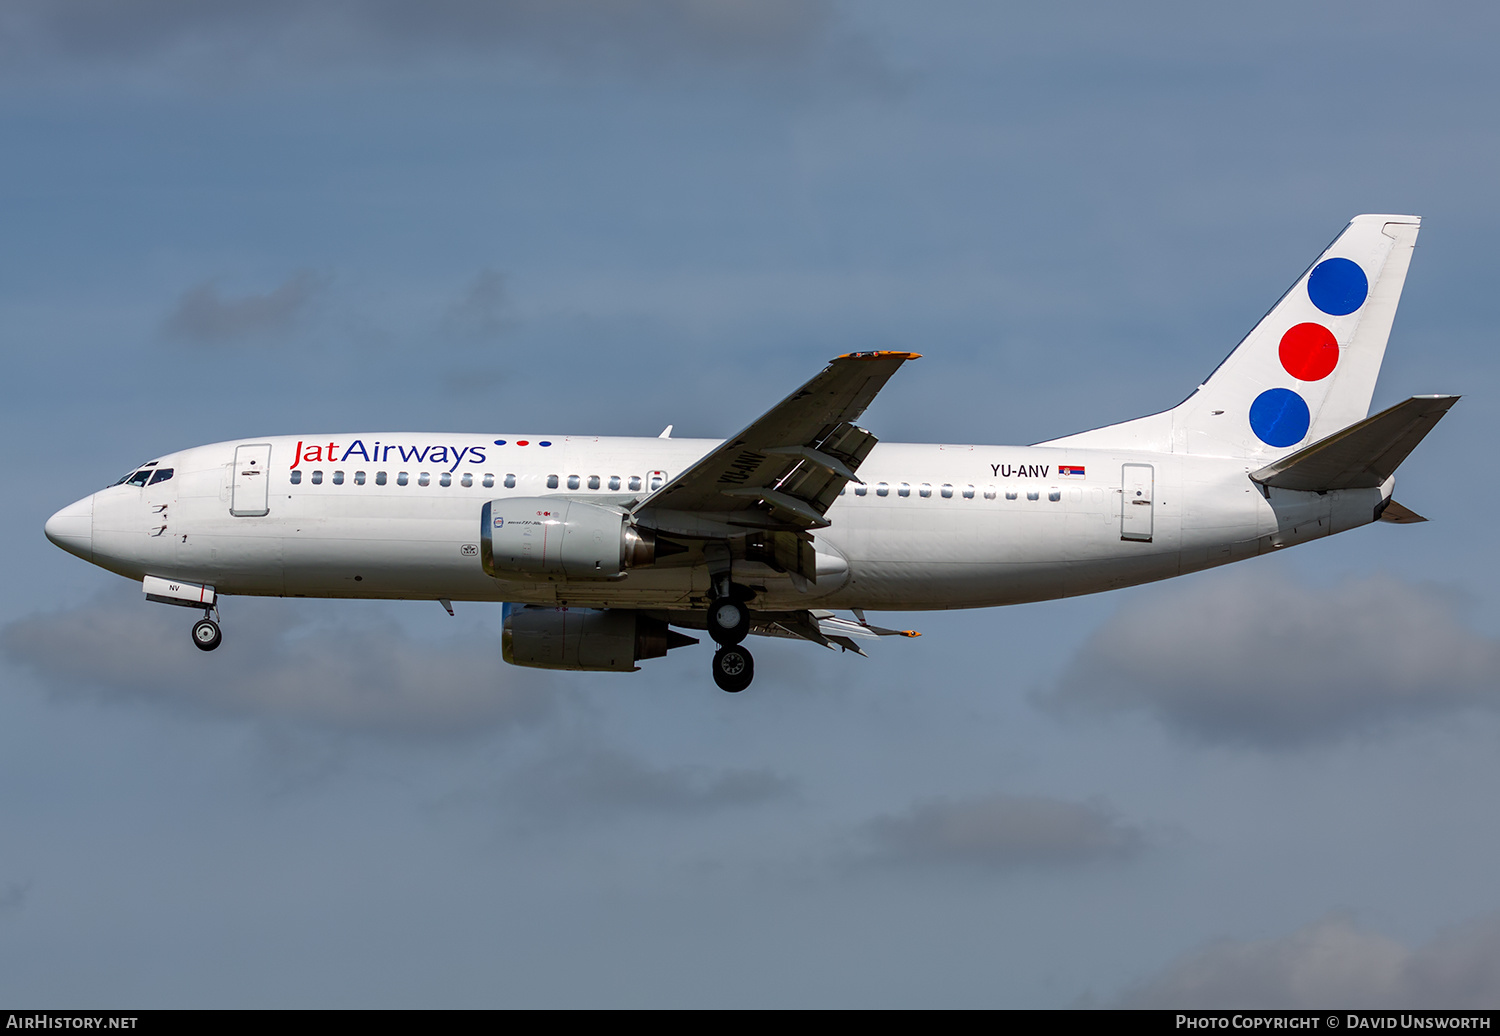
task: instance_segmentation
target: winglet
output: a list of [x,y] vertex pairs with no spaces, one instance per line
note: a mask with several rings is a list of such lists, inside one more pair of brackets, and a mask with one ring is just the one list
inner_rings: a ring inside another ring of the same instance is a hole
[[921,358],[921,354],[903,351],[874,350],[848,353],[837,356],[835,360],[873,360],[895,358],[910,360]]

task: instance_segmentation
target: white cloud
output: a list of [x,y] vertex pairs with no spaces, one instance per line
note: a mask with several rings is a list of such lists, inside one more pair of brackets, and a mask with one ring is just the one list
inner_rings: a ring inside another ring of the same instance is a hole
[[1500,915],[1489,915],[1443,933],[1413,950],[1384,935],[1364,930],[1347,916],[1326,917],[1277,940],[1221,940],[1186,954],[1155,977],[1122,995],[1117,1006],[1167,1009],[1291,1009],[1364,1008],[1492,1009],[1500,999]]
[[1377,729],[1399,721],[1470,708],[1500,706],[1500,645],[1464,627],[1452,602],[1434,590],[1379,576],[1324,589],[1299,586],[1274,572],[1263,571],[1202,579],[1152,596],[1134,596],[1087,639],[1056,685],[1037,700],[1049,708],[1072,713],[1144,710],[1178,730],[1207,741],[1284,747]]

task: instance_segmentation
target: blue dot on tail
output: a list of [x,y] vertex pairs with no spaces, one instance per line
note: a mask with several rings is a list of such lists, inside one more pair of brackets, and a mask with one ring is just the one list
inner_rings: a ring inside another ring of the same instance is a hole
[[1286,388],[1272,388],[1261,393],[1250,406],[1249,421],[1252,429],[1259,439],[1270,446],[1279,448],[1294,445],[1305,437],[1310,426],[1310,413],[1308,405],[1298,393]]
[[1336,316],[1348,315],[1359,309],[1368,296],[1368,283],[1365,273],[1358,264],[1346,258],[1332,258],[1319,263],[1312,272],[1307,285],[1308,295],[1315,306],[1324,313]]

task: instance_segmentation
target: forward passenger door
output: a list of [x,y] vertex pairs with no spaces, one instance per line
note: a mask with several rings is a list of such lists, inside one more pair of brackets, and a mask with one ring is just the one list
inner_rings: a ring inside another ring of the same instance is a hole
[[271,449],[269,443],[237,446],[234,463],[230,510],[230,515],[238,517],[257,517],[269,514],[269,464]]

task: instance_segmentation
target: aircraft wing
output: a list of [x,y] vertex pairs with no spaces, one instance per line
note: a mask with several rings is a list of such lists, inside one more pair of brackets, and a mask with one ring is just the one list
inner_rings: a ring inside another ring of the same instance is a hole
[[824,515],[848,481],[858,481],[856,471],[878,440],[854,423],[898,368],[918,353],[881,351],[844,354],[780,403],[640,503],[633,512],[640,524],[675,529],[684,534],[695,524],[711,537],[710,527],[731,526],[800,533],[829,525]]

